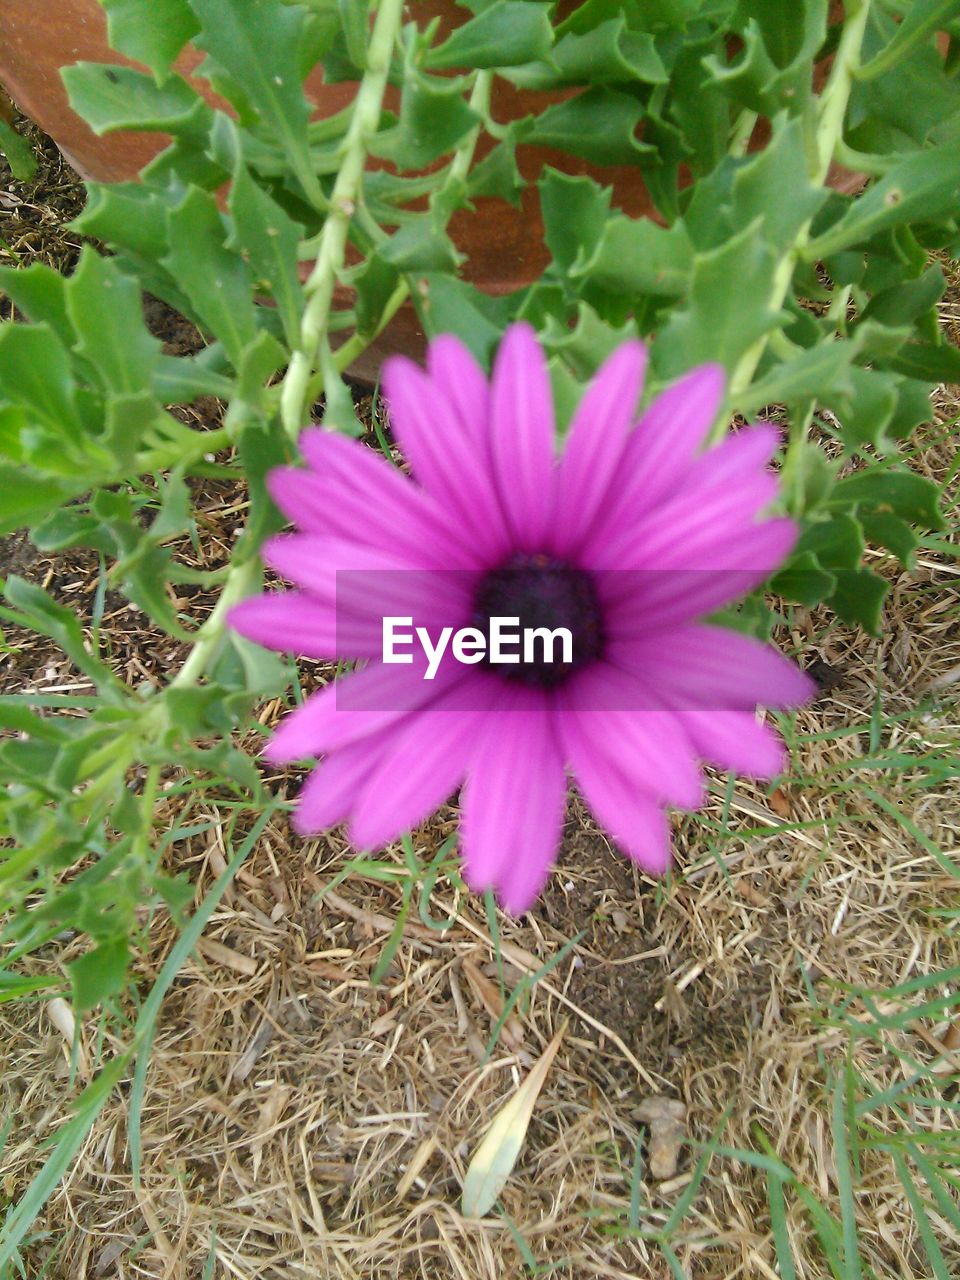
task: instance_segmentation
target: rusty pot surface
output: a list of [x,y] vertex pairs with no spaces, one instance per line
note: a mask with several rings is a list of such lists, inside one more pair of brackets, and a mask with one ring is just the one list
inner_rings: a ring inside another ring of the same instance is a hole
[[[82,178],[103,182],[130,181],[167,143],[163,135],[123,131],[98,138],[70,107],[59,69],[78,61],[132,63],[108,47],[106,16],[97,0],[0,0],[0,82],[24,113],[49,134]],[[519,210],[495,199],[476,199],[476,213],[457,213],[450,223],[450,235],[467,260],[462,269],[466,278],[485,291],[496,294],[512,292],[539,277],[550,258],[543,243],[543,226],[536,187],[528,184]],[[520,146],[516,157],[524,180],[532,184],[546,163],[569,174],[588,174],[613,187],[614,204],[633,217],[657,217],[637,167],[595,166],[568,154],[534,146]],[[423,353],[424,338],[414,307],[408,302],[351,371],[356,377],[373,379],[385,354],[400,350],[416,357]],[[504,122],[541,112],[564,94],[519,90],[497,77],[491,109],[496,120]],[[329,115],[349,104],[355,91],[352,84],[324,85],[321,67],[313,70],[304,87],[319,116]],[[450,30],[468,15],[450,0],[422,0],[414,12],[421,26],[439,16],[442,29]],[[202,56],[188,47],[175,64],[210,103],[225,108],[207,81],[191,76]],[[482,135],[476,153],[480,160],[496,143]],[[397,108],[398,92],[390,87],[386,106]],[[337,301],[346,304],[349,294],[340,289]],[[848,187],[849,173],[833,184]]]

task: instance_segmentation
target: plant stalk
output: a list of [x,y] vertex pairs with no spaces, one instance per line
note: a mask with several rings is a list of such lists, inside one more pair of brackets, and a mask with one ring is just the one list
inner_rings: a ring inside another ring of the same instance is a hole
[[[851,0],[845,7],[847,15],[829,78],[818,104],[816,143],[811,178],[818,185],[823,185],[842,136],[844,121],[854,78],[859,65],[862,42],[872,0]],[[797,260],[809,240],[812,219],[808,219],[799,230],[793,243],[784,254],[776,268],[770,298],[771,310],[779,311],[787,297]],[[730,403],[735,406],[737,399],[749,386],[767,346],[770,334],[764,334],[742,356],[731,377],[728,394]],[[726,423],[722,422],[711,436],[715,441],[725,433]]]
[[337,274],[343,269],[350,221],[359,197],[369,140],[377,131],[393,48],[402,22],[403,0],[381,0],[368,49],[367,65],[356,99],[350,125],[344,141],[343,159],[330,200],[330,208],[321,233],[317,260],[305,287],[307,303],[302,320],[299,347],[293,354],[281,391],[281,414],[284,430],[294,440],[303,426],[307,392],[321,343],[325,339]]

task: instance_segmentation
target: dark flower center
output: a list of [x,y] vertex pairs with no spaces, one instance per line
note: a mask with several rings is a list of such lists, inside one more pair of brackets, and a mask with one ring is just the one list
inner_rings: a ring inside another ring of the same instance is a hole
[[[599,658],[603,647],[602,613],[591,574],[545,555],[517,555],[485,576],[476,593],[471,624],[487,636],[487,665],[503,676],[535,687],[552,688],[562,684],[573,671]],[[492,618],[517,618],[519,624],[508,629],[520,635],[519,643],[512,646],[520,661],[510,664],[490,662]],[[573,642],[567,655],[560,640],[532,633],[536,632],[552,633],[561,628],[569,632]]]

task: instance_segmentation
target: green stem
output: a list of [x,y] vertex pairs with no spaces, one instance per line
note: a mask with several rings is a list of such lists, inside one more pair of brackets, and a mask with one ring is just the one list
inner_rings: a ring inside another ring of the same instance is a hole
[[[361,85],[352,122],[345,143],[345,158],[331,198],[331,208],[321,236],[317,262],[307,285],[308,302],[301,331],[301,348],[294,354],[281,391],[281,418],[288,434],[295,438],[301,429],[304,409],[323,390],[312,369],[327,333],[336,274],[343,266],[349,220],[359,195],[367,143],[377,128],[387,71],[402,12],[402,0],[381,0],[368,58],[368,70]],[[218,603],[200,631],[190,656],[168,687],[185,689],[202,678],[222,644],[228,610],[252,591],[259,578],[257,561],[246,557],[229,568]],[[354,334],[334,355],[333,362],[338,372],[346,368],[386,326],[410,293],[410,281],[401,279],[387,303],[374,334]],[[469,171],[481,126],[476,126],[458,148],[444,181],[431,200],[431,208],[440,203],[455,183],[464,181]],[[483,117],[489,105],[493,73],[478,72],[469,103]]]
[[[401,279],[386,304],[374,330],[367,334],[355,333],[333,353],[333,365],[340,374],[349,367],[388,325],[411,293],[411,280],[409,276]],[[456,152],[442,183],[431,196],[430,207],[435,210],[454,185],[465,180],[471,165],[482,126],[478,124],[464,140]],[[469,101],[469,106],[483,118],[489,107],[493,73],[481,70],[477,75]],[[306,403],[314,403],[323,390],[322,374],[315,374],[310,382],[306,396]]]
[[288,435],[294,439],[303,426],[307,392],[321,343],[325,338],[337,275],[343,268],[350,221],[358,201],[369,141],[377,131],[393,48],[402,24],[403,0],[381,0],[368,49],[367,67],[356,98],[350,125],[344,141],[343,159],[330,199],[330,208],[321,234],[317,261],[305,287],[307,302],[301,325],[300,346],[293,354],[283,385],[281,396],[282,422]]
[[199,631],[196,642],[185,664],[170,683],[169,688],[183,688],[195,684],[205,672],[216,651],[222,643],[228,610],[248,595],[259,579],[258,561],[248,558],[231,565],[225,584],[215,607]]
[[745,108],[740,114],[735,124],[731,138],[729,149],[731,155],[740,157],[745,155],[758,119],[758,113]]
[[925,39],[929,33],[955,15],[955,5],[952,0],[941,0],[940,4],[927,12],[924,18],[918,22],[904,39],[898,27],[897,33],[885,48],[865,65],[856,67],[854,74],[856,79],[867,82],[887,73],[912,52],[916,45]]
[[213,430],[201,432],[190,430],[189,435],[194,438],[187,442],[174,442],[166,447],[161,446],[146,450],[137,457],[137,474],[166,470],[183,466],[188,467],[199,461],[228,447],[235,442],[234,435],[225,425]]
[[[818,103],[818,123],[811,177],[817,185],[823,185],[840,140],[854,76],[859,64],[861,47],[872,0],[849,0],[845,7],[847,16],[828,81]],[[809,241],[811,220],[807,220],[799,230],[793,243],[784,254],[776,268],[770,295],[770,309],[778,312],[786,299],[798,258]],[[743,356],[731,376],[729,398],[733,405],[750,384],[767,346],[769,334],[763,334]],[[713,439],[721,438],[727,428],[724,421],[713,432]]]
[[492,84],[492,72],[488,70],[478,71],[470,96],[469,105],[481,118],[481,122],[468,134],[458,149],[443,184],[431,199],[431,208],[435,207],[438,201],[454,182],[465,180],[471,166],[475,149],[484,120],[489,131],[489,118]]

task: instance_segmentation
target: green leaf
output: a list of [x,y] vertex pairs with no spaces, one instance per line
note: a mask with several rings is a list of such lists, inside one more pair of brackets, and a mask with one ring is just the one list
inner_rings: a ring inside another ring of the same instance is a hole
[[36,324],[46,323],[52,328],[65,347],[72,347],[76,337],[67,313],[65,293],[66,278],[59,272],[41,263],[32,263],[29,267],[13,268],[0,268],[0,288],[15,306]]
[[524,142],[565,151],[584,157],[599,165],[635,164],[642,155],[654,155],[654,148],[636,138],[636,130],[644,114],[643,104],[629,94],[602,87],[588,90],[563,102],[550,106],[538,116],[529,118],[518,125],[518,137]]
[[395,267],[386,262],[377,252],[373,252],[365,261],[345,275],[347,281],[355,290],[355,310],[357,331],[363,336],[372,335],[378,326],[384,310],[399,281],[399,273]]
[[791,443],[793,458],[788,473],[789,488],[788,495],[790,510],[806,517],[822,506],[832,487],[837,465],[827,457],[821,445],[809,440]]
[[[277,420],[273,419],[263,425],[255,424],[243,431],[238,446],[238,454],[248,485],[250,501],[250,513],[247,525],[247,535],[258,547],[266,536],[282,528],[286,521],[274,504],[266,488],[266,477],[274,467],[294,462],[296,449]],[[251,591],[257,584],[251,583]]]
[[833,594],[837,585],[837,577],[823,568],[812,551],[806,551],[793,555],[785,567],[774,575],[770,583],[770,589],[776,594],[809,607],[814,607]]
[[645,83],[662,84],[667,82],[668,76],[653,39],[648,33],[634,33],[627,28],[625,18],[622,14],[583,34],[571,32],[562,37],[546,60],[508,72],[506,78],[520,87],[538,90],[580,83],[589,85]]
[[894,514],[885,512],[862,513],[859,517],[868,540],[891,551],[905,568],[911,568],[913,564],[913,554],[921,541],[909,523]]
[[36,524],[72,495],[70,487],[62,481],[39,476],[22,467],[0,463],[0,536],[30,525]]
[[698,37],[688,33],[676,46],[676,53],[671,72],[671,98],[661,106],[652,100],[649,109],[649,121],[644,125],[645,134],[657,148],[657,155],[651,161],[645,180],[659,208],[671,222],[679,211],[677,205],[680,163],[692,158],[698,173],[709,173],[720,163],[728,148],[730,129],[730,101],[708,68],[708,56],[725,45],[716,32],[709,30]]
[[866,569],[838,572],[836,590],[827,602],[843,621],[861,626],[868,632],[875,635],[879,633],[884,600],[889,590],[889,584],[882,578]]
[[689,289],[695,255],[682,221],[665,228],[646,218],[633,219],[620,215],[598,224],[601,234],[591,252],[590,240],[586,241],[570,271],[572,279],[588,281],[614,293],[660,297],[680,297]]
[[237,406],[242,404],[258,412],[266,411],[268,401],[267,385],[275,372],[288,361],[288,353],[277,339],[265,330],[261,330],[242,352],[237,363],[238,378],[227,420],[229,424]]
[[930,388],[926,383],[909,380],[902,380],[897,378],[897,403],[889,424],[889,433],[894,440],[901,440],[907,438],[919,424],[930,422],[932,417]]
[[288,344],[293,349],[299,344],[301,319],[304,306],[304,296],[297,268],[299,245],[305,234],[303,227],[292,219],[260,186],[251,176],[245,166],[240,165],[234,173],[228,204],[234,223],[233,233],[227,243],[229,248],[241,250],[257,279],[258,286],[266,285],[273,297],[282,317]]
[[937,265],[933,265],[918,278],[904,281],[874,294],[861,313],[862,320],[871,319],[880,324],[891,326],[910,324],[929,312],[944,293],[946,284],[942,269]]
[[829,396],[850,397],[853,392],[853,383],[850,372],[853,361],[859,353],[861,344],[854,340],[831,340],[825,337],[821,343],[773,365],[772,369],[737,397],[735,408],[738,412],[749,413],[770,404],[790,404],[809,399],[827,400]]
[[516,207],[520,207],[521,198],[526,186],[517,164],[515,142],[509,136],[492,149],[488,155],[471,169],[467,178],[466,191],[468,197],[497,197]]
[[883,362],[888,368],[911,378],[928,382],[960,382],[960,350],[946,342],[936,345],[918,342],[908,342],[899,347],[895,354],[886,357]]
[[196,313],[221,341],[235,365],[244,348],[258,334],[250,273],[242,258],[226,247],[226,229],[213,196],[193,188],[179,206],[168,214],[169,251],[162,261],[189,299]]
[[109,63],[78,62],[64,68],[62,74],[72,108],[86,120],[95,133],[102,135],[119,130],[161,131],[173,134],[202,135],[212,116],[211,108],[181,76],[172,76],[159,86],[153,77],[126,66]]
[[875,466],[848,476],[838,481],[830,498],[830,505],[851,508],[862,506],[874,513],[890,513],[928,529],[937,530],[945,527],[940,508],[940,490],[936,483],[909,470]]
[[580,382],[588,380],[613,351],[636,332],[631,320],[618,327],[606,323],[587,302],[579,302],[576,325],[571,328],[568,324],[559,322],[555,316],[549,316],[543,335],[543,342],[551,354],[560,356]]
[[83,431],[76,401],[76,389],[67,353],[53,329],[47,324],[24,325],[8,323],[0,326],[0,392],[12,402],[21,405],[60,434]]
[[0,117],[0,151],[6,156],[10,170],[14,178],[20,182],[30,182],[37,170],[37,160],[30,142],[14,129],[7,121]]
[[856,452],[864,443],[885,450],[891,444],[886,434],[898,402],[897,379],[894,375],[876,370],[850,367],[844,375],[842,381],[826,385],[820,390],[822,402],[833,409],[840,429],[840,435],[848,452]]
[[168,249],[167,214],[170,205],[162,196],[138,183],[108,184],[88,183],[87,188],[87,204],[82,213],[70,223],[71,228],[84,234],[104,241],[112,247],[126,249],[148,260],[161,258]]
[[[245,4],[224,4],[222,0],[188,0],[202,27],[194,42],[210,56],[202,68],[240,111],[242,120],[252,108],[260,118],[269,137],[280,144],[310,201],[320,206],[322,195],[310,156],[308,136],[310,109],[301,85],[299,52],[306,37],[304,27],[308,12],[300,6],[290,6],[278,0],[260,0]],[[227,78],[217,75],[217,69],[223,69]]]
[[160,77],[168,73],[174,60],[188,41],[198,32],[199,26],[186,0],[99,0],[108,17],[108,33],[110,46],[132,59],[145,63]]
[[129,965],[130,955],[127,937],[119,937],[101,943],[67,966],[71,983],[73,1003],[77,1013],[81,1014],[93,1008],[105,1000],[123,990]]
[[178,534],[190,531],[195,526],[192,518],[192,500],[190,492],[180,472],[174,472],[169,478],[160,482],[160,487],[162,496],[160,508],[150,527],[150,537],[158,541]]
[[171,724],[175,726],[178,737],[186,740],[207,738],[214,734],[221,735],[229,734],[236,726],[237,722],[226,706],[229,691],[218,679],[212,678],[202,686],[190,688],[168,688],[163,695]]
[[146,541],[133,555],[133,560],[122,576],[123,591],[131,602],[145,613],[150,620],[176,639],[186,643],[193,641],[194,637],[179,622],[175,608],[166,589],[172,560],[170,554],[166,549]]
[[162,344],[149,332],[144,321],[140,288],[135,281],[122,274],[111,259],[100,256],[90,246],[85,246],[76,270],[66,285],[66,304],[71,323],[78,339],[76,350],[101,376],[105,389],[121,394],[133,394],[149,389]]
[[899,161],[866,192],[850,202],[843,217],[825,232],[817,236],[804,252],[804,260],[812,262],[872,238],[885,229],[914,221],[927,221],[954,214],[960,197],[960,148],[941,146],[910,154]]
[[956,0],[912,0],[896,30],[896,34],[882,51],[859,68],[855,73],[857,80],[868,81],[886,73],[932,31],[944,29],[948,22],[960,15],[960,3]]
[[405,224],[376,250],[380,257],[399,271],[425,272],[440,271],[455,271],[458,265],[464,260],[442,228],[434,224],[428,215]]
[[[224,400],[231,400],[234,390],[234,382],[209,367],[198,357],[177,356],[161,356],[153,380],[153,386],[156,397],[165,405],[189,403],[200,395],[211,395]],[[204,354],[216,348],[206,348]]]
[[395,126],[376,135],[369,143],[371,153],[391,160],[401,169],[420,169],[451,150],[479,123],[480,118],[467,104],[463,97],[464,82],[460,79],[451,80],[425,75],[409,65],[403,83],[399,119]]
[[291,664],[279,654],[247,640],[236,632],[232,632],[211,674],[213,679],[229,691],[241,691],[252,700],[277,696],[285,692],[291,681]]
[[547,57],[553,42],[553,33],[548,14],[551,5],[532,3],[527,0],[496,0],[475,17],[459,26],[441,46],[429,50],[423,64],[431,69],[512,67]]
[[743,0],[736,8],[743,48],[732,65],[719,55],[707,58],[704,64],[722,90],[749,109],[771,117],[784,108],[796,113],[801,112],[811,93],[810,69],[815,55],[823,43],[826,32],[827,0],[809,0],[785,6],[778,0]]
[[653,347],[652,355],[660,378],[676,376],[696,364],[711,360],[721,361],[731,373],[740,358],[757,340],[777,325],[780,315],[770,304],[777,255],[758,233],[758,223],[744,228],[720,248],[695,255],[689,297],[684,306],[675,312]]
[[[631,27],[651,31],[667,29],[682,29],[691,21],[701,16],[704,7],[703,0],[630,0],[629,9]],[[563,35],[570,31],[581,32],[588,31],[617,15],[626,7],[621,0],[587,0],[572,10],[558,26],[557,33]]]
[[[882,75],[865,81],[857,75],[852,86],[846,133],[852,146],[865,151],[883,153],[902,149],[907,139],[920,146],[931,141],[945,142],[944,125],[948,129],[960,106],[960,84],[949,74],[934,40],[930,39],[910,51],[910,56],[896,63]],[[908,21],[897,22],[875,4],[869,13],[861,56],[865,67],[880,58]],[[922,6],[913,4],[911,14]]]
[[348,55],[354,66],[362,71],[366,65],[367,43],[369,28],[369,0],[337,0],[337,11]]
[[860,565],[864,547],[863,533],[859,522],[852,516],[844,512],[839,512],[825,519],[820,519],[805,525],[793,555],[802,556],[806,553],[812,554],[823,569],[840,572],[854,570]]
[[[711,248],[721,244],[744,227],[760,219],[764,238],[781,252],[792,247],[800,230],[826,200],[826,191],[809,180],[803,121],[781,114],[773,123],[773,138],[758,155],[741,161],[727,160],[711,175],[697,184],[684,218],[691,239],[698,248]],[[790,192],[790,199],[784,198],[784,192]]]
[[540,201],[545,230],[545,240],[555,262],[568,272],[579,256],[589,257],[596,248],[598,240],[608,225],[612,188],[603,187],[587,176],[569,175],[547,166],[539,180]]
[[106,402],[105,425],[102,443],[116,461],[120,469],[128,470],[133,467],[137,450],[152,429],[164,415],[157,403],[152,389],[127,393],[114,392]]
[[24,615],[33,630],[54,640],[80,671],[90,676],[102,691],[108,687],[112,690],[116,682],[110,671],[87,651],[83,631],[74,612],[59,604],[42,588],[14,575],[8,575],[4,585],[4,596],[12,607]]
[[455,333],[485,367],[489,368],[492,354],[499,342],[509,314],[510,300],[492,298],[465,282],[446,274],[426,273],[412,297],[428,338],[446,332]]

